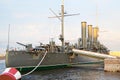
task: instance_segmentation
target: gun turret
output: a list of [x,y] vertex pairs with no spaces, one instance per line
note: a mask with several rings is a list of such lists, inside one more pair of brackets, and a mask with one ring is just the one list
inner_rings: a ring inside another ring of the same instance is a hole
[[27,51],[29,51],[33,49],[32,46],[32,44],[30,44],[26,45],[19,42],[16,42],[16,43],[25,47]]

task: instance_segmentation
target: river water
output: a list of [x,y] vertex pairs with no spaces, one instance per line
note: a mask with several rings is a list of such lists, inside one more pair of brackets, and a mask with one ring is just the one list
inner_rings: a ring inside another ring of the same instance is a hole
[[[79,67],[75,68],[68,68],[60,69],[48,70],[33,72],[32,74],[22,77],[22,80],[120,80],[120,72],[105,72],[104,73],[103,68],[88,68]],[[4,60],[0,61],[0,74],[4,71],[5,67],[4,61],[2,61]]]

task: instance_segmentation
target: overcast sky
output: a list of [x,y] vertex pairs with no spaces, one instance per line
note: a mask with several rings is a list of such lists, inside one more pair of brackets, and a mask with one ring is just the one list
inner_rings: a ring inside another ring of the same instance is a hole
[[[8,31],[8,27],[10,23],[10,47],[13,47],[20,46],[15,43],[17,42],[21,42],[26,44],[31,43],[35,44],[39,44],[39,42],[48,43],[52,37],[57,43],[61,43],[60,42],[57,37],[59,36],[61,32],[60,21],[57,19],[51,19],[47,17],[54,16],[54,14],[48,9],[50,8],[57,14],[59,14],[60,13],[61,3],[62,0],[0,0],[0,53],[6,49],[7,45]],[[96,17],[98,18],[98,25],[100,30],[99,35],[99,41],[105,45],[111,50],[120,51],[120,47],[119,49],[120,43],[120,0],[64,0],[65,8],[65,12],[67,12],[69,14],[80,13],[80,15],[69,17],[65,17],[65,41],[77,42],[78,38],[81,37],[81,23],[82,21],[86,21],[88,25],[91,24],[95,27],[97,24]],[[96,10],[98,14],[98,16],[97,17],[96,15]]]

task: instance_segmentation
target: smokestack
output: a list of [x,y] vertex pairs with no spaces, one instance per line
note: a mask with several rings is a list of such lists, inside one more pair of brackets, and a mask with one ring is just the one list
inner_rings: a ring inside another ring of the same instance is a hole
[[92,25],[88,25],[88,35],[89,47],[90,48],[92,44],[92,35],[93,37],[92,32],[93,34],[92,29]]
[[88,23],[84,22],[81,22],[81,29],[82,41],[82,45],[83,49],[86,49],[87,48],[87,44],[86,33],[86,24]]
[[98,39],[98,34],[99,28],[98,27],[94,27],[93,30],[93,42],[96,43],[97,43]]

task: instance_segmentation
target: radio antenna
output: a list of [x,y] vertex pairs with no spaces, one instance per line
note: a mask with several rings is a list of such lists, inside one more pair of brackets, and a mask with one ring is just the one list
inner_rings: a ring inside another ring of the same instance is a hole
[[96,0],[96,27],[98,27],[98,0]]

